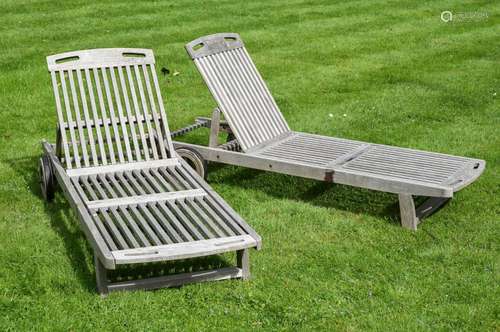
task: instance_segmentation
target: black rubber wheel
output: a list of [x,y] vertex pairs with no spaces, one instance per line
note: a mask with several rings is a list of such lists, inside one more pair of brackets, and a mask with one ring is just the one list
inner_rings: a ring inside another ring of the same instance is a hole
[[45,201],[49,202],[54,199],[55,189],[55,180],[50,159],[47,155],[43,155],[40,159],[39,164],[39,177],[41,192],[43,197]]
[[185,161],[186,161],[188,165],[194,169],[199,176],[205,179],[208,171],[207,168],[207,162],[201,155],[201,154],[194,149],[186,147],[183,147],[176,149],[176,153]]

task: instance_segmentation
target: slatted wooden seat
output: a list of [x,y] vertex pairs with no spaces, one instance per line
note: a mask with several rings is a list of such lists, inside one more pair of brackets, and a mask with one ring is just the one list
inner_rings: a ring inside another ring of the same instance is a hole
[[[239,35],[234,33],[222,33],[199,38],[187,44],[186,48],[218,105],[211,118],[198,118],[197,123],[212,128],[209,147],[178,142],[173,142],[176,147],[196,150],[206,160],[249,167],[394,193],[399,195],[402,225],[414,230],[421,219],[438,209],[456,192],[474,181],[484,169],[486,163],[482,160],[448,155],[303,133],[290,130],[274,99],[251,59]],[[227,131],[235,140],[222,145],[217,144],[218,131]],[[423,204],[415,209],[413,195],[431,197]],[[221,111],[227,121],[219,120]]]
[[[98,289],[102,293],[115,290],[174,286],[190,282],[236,278],[249,278],[248,248],[260,247],[260,237],[174,152],[155,69],[153,51],[145,49],[97,49],[59,54],[47,57],[55,97],[58,123],[56,146],[43,142],[45,153],[42,163],[45,196],[50,198],[49,187],[54,176],[76,211],[82,227],[94,249]],[[106,270],[125,264],[175,260],[216,254],[237,251],[237,266],[233,267],[132,281],[110,283],[107,278]]]

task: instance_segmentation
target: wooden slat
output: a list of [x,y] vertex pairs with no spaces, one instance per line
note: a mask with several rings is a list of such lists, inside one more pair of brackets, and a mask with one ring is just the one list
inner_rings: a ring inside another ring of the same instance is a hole
[[[94,68],[93,71],[99,103],[102,119],[105,124],[108,120],[106,111],[106,107],[104,101],[101,84],[100,83],[99,73],[97,68]],[[109,126],[104,126],[104,130],[107,144],[107,147],[109,151],[109,156],[111,164],[116,164],[116,159],[113,144],[113,142]],[[102,69],[103,74],[104,76],[104,67]]]
[[[146,84],[146,88],[149,99],[150,106],[150,110],[152,114],[155,127],[155,131],[158,136],[159,153],[162,158],[167,158],[164,142],[163,131],[160,125],[160,122],[156,108],[156,102],[153,93],[150,81],[148,70],[146,65],[141,65],[144,76],[144,80]],[[150,130],[150,135],[153,134]],[[160,101],[161,103],[161,98]]]
[[[84,176],[79,178],[78,179],[82,185],[83,185],[85,190],[89,193],[91,199],[93,200],[97,200],[105,197],[99,196],[97,194],[92,187],[92,186],[88,179],[88,176]],[[78,178],[73,178],[76,179]]]
[[121,128],[123,141],[125,146],[125,150],[128,162],[134,161],[131,150],[130,145],[128,132],[126,124],[122,124],[119,120],[125,118],[123,111],[121,97],[119,91],[115,73],[115,67],[109,68],[113,90],[115,103],[117,107],[118,115],[118,120],[117,122]]
[[224,213],[227,217],[227,220],[231,220],[235,221],[230,226],[236,226],[242,230],[247,234],[251,235],[258,243],[258,248],[260,248],[261,239],[259,235],[236,213],[215,191],[211,189],[209,185],[202,179],[199,176],[191,167],[189,167],[185,161],[181,160],[181,166],[179,170],[186,178],[190,178],[197,183],[199,187],[203,189],[207,192],[206,201],[213,204],[214,209],[218,212]]
[[[69,98],[68,95],[64,72],[60,71],[61,88],[63,93],[63,97],[65,106],[66,114],[67,121],[71,122],[73,121]],[[78,169],[81,165],[80,161],[80,157],[78,149],[76,142],[76,137],[74,129],[70,127],[70,136],[71,140],[70,144],[71,144],[73,151],[73,156],[76,168],[77,167]]]
[[184,190],[189,189],[188,187],[184,186],[180,183],[179,179],[171,175],[167,167],[160,167],[162,168],[158,168],[158,170],[168,181],[175,189],[176,190]]
[[[141,76],[138,66],[134,66],[134,71],[136,76],[137,84],[139,90],[139,94],[142,105],[142,109],[144,116],[147,116],[148,112],[147,100],[146,99],[144,92]],[[150,122],[148,120],[146,123],[147,133],[152,151],[153,157],[153,159],[158,159],[158,154],[156,144],[153,133],[153,130]]]
[[123,247],[119,248],[115,243],[105,226],[101,219],[99,214],[94,214],[93,217],[94,222],[96,225],[108,246],[111,250],[125,249],[125,247]]
[[103,81],[108,104],[109,115],[110,117],[114,135],[113,137],[116,142],[116,147],[117,149],[119,162],[121,163],[125,162],[120,136],[117,120],[116,122],[116,115],[114,111],[114,107],[109,85],[108,78],[107,70],[113,70],[110,68],[102,67],[102,73]]
[[201,240],[205,238],[200,234],[200,233],[197,228],[197,226],[192,224],[191,222],[181,210],[174,202],[168,201],[164,201],[168,208],[170,209],[180,222],[193,238],[195,240]]
[[193,199],[189,198],[185,200],[186,206],[192,210],[197,216],[202,223],[205,222],[208,230],[216,237],[224,237],[225,235],[223,231],[205,212],[202,208],[200,203],[198,199]]
[[[135,86],[130,67],[127,65],[126,69],[128,81],[130,88],[134,109],[135,115],[137,119],[141,119],[141,111],[139,106],[135,89]],[[149,149],[144,128],[142,121],[139,121],[138,124],[139,133],[143,148],[144,156],[145,159],[148,160],[150,159],[149,153]]]
[[194,214],[190,207],[188,207],[185,201],[181,200],[180,200],[176,202],[176,203],[180,209],[181,209],[185,216],[189,219],[191,224],[203,232],[203,238],[214,238],[215,236],[210,229],[208,229],[204,223],[204,220],[202,220],[197,216]]
[[150,246],[154,244],[162,244],[158,238],[154,233],[142,216],[137,210],[137,206],[131,206],[127,208],[121,208],[121,211],[123,211],[123,214],[128,222],[133,228],[136,236],[138,235],[144,246]]
[[[111,206],[111,212],[114,217],[117,221],[120,226],[120,228],[127,236],[129,243],[131,243],[136,247],[144,246],[148,246],[149,242],[128,212],[123,206]],[[89,177],[92,182],[97,189],[100,193],[104,200],[100,201],[108,201],[114,199],[119,199],[117,194],[109,184],[107,180],[104,175],[95,175]],[[90,206],[93,202],[88,202],[87,206],[91,211],[92,209]],[[105,187],[110,196],[104,191],[103,186]],[[129,226],[133,233],[127,230]],[[137,237],[142,243],[136,241]],[[100,208],[94,209],[99,211]],[[125,218],[123,220],[122,214]],[[108,207],[101,207],[104,208],[110,208]],[[100,182],[96,181],[99,180]]]
[[153,194],[158,192],[151,186],[151,185],[144,177],[144,176],[141,171],[136,170],[132,171],[132,175],[135,180],[139,182],[139,185],[143,188],[145,188],[146,192]]
[[132,114],[129,100],[129,96],[127,90],[127,86],[125,83],[123,72],[124,67],[119,67],[118,70],[119,77],[121,89],[121,92],[124,98],[125,106],[128,122],[130,126],[133,146],[134,146],[135,158],[138,162],[142,160],[139,143],[137,138],[137,134],[135,126],[135,118]]
[[[192,169],[184,167],[183,165],[177,169],[191,184],[191,186],[199,186],[204,189],[210,192],[209,194],[203,198],[207,205],[214,212],[221,218],[226,221],[226,225],[230,227],[237,234],[246,234],[249,229],[252,233],[253,231],[225,202],[212,190],[208,190],[210,189],[206,183],[200,181],[200,180]],[[216,197],[212,197],[213,194]],[[217,202],[221,202],[220,204]]]
[[217,225],[222,228],[227,236],[234,236],[238,234],[244,234],[241,232],[235,233],[233,229],[227,225],[227,222],[223,220],[222,219],[210,206],[206,203],[204,198],[195,198],[198,203],[205,211],[209,217],[216,221]]
[[168,157],[172,157],[174,155],[173,152],[174,150],[168,124],[168,121],[164,107],[160,89],[154,64],[151,64],[150,67],[152,75],[154,86],[157,96],[158,103],[161,121],[162,131],[164,134],[163,138],[167,145],[168,153],[169,153]]
[[[145,220],[148,224],[154,231],[155,234],[158,238],[158,240],[165,244],[168,243],[174,243],[169,236],[164,230],[160,224],[169,224],[169,222],[164,222],[164,219],[159,219],[158,217],[160,214],[155,204],[145,204],[140,206],[139,207],[140,211],[146,216]],[[154,216],[151,211],[155,212]]]
[[166,167],[165,169],[170,173],[171,173],[174,178],[180,183],[181,183],[184,188],[189,189],[199,188],[199,186],[194,186],[183,177],[185,176],[181,174],[178,170],[180,168],[179,163],[178,165]]
[[100,219],[103,223],[102,218],[106,224],[104,225],[107,227],[111,230],[111,236],[114,238],[120,249],[126,249],[130,248],[126,241],[123,237],[121,233],[116,226],[110,217],[109,218],[108,212],[102,209],[97,212],[96,215],[99,215],[102,219]]
[[152,202],[172,200],[176,200],[188,197],[199,196],[203,196],[207,194],[201,189],[195,189],[193,190],[188,190],[176,192],[168,192],[142,195],[138,196],[131,196],[119,198],[100,200],[94,201],[90,201],[87,205],[89,209],[93,209],[106,208],[120,206],[125,206],[135,204],[139,204]]
[[[125,222],[121,216],[116,208],[112,208],[108,210],[116,221],[116,225],[120,230],[122,235],[123,234],[124,235],[130,247],[137,248],[141,247],[141,246],[135,237],[130,230],[128,225]],[[107,212],[102,209],[99,211],[104,211],[103,213],[105,216]]]
[[87,150],[87,143],[85,137],[80,110],[79,109],[79,104],[77,95],[75,87],[75,84],[73,76],[73,71],[69,69],[68,74],[68,79],[70,84],[70,88],[73,102],[73,108],[75,112],[75,119],[77,124],[78,134],[82,151],[82,157],[84,164],[86,167],[90,166],[89,158]]
[[[159,209],[164,216],[168,221],[165,225],[172,235],[176,238],[177,242],[192,241],[194,240],[193,236],[189,232],[185,226],[184,226],[166,203],[167,202],[161,202],[157,204]],[[171,223],[176,230],[169,229]],[[181,235],[183,238],[182,240],[180,237]]]
[[63,128],[64,118],[62,110],[58,84],[57,77],[55,72],[51,72],[51,78],[53,90],[56,106],[56,110],[57,114],[59,131],[61,136],[61,142],[63,149],[64,153],[64,157],[67,169],[72,169],[71,161],[71,157],[67,139],[66,132]]
[[[90,106],[92,109],[92,121],[88,124],[96,123],[100,121],[99,116],[97,113],[97,109],[93,86],[92,81],[90,74],[89,69],[85,69],[85,79],[87,82],[87,89],[89,93]],[[95,131],[96,129],[97,140],[99,147],[99,154],[101,161],[103,165],[108,165],[108,159],[106,151],[104,148],[104,143],[102,139],[101,127],[96,126]]]
[[176,189],[168,182],[165,179],[158,171],[159,170],[155,168],[153,169],[145,170],[146,172],[149,171],[151,175],[169,191],[175,191]]
[[84,116],[85,126],[87,130],[88,139],[87,142],[89,143],[90,147],[93,165],[95,166],[99,165],[99,162],[96,149],[93,132],[91,124],[91,120],[89,115],[89,111],[87,103],[87,99],[83,82],[82,77],[81,70],[76,71],[82,106]]
[[86,194],[84,190],[80,184],[80,182],[78,178],[71,178],[70,180],[79,196],[80,196],[81,199],[85,204],[88,200],[89,202],[89,198]]

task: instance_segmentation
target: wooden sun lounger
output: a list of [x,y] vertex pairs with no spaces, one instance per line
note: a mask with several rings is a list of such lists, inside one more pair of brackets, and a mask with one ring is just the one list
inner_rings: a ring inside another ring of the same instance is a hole
[[[56,182],[60,187],[77,214],[82,228],[94,251],[98,291],[102,294],[117,290],[146,289],[175,286],[193,282],[249,277],[249,248],[260,248],[261,238],[205,182],[202,178],[174,153],[155,69],[153,51],[146,49],[97,49],[59,54],[47,57],[55,97],[58,123],[56,145],[42,141],[44,153],[40,163],[42,193],[47,200],[53,199]],[[130,281],[110,282],[105,274],[108,269],[115,269],[121,265],[185,259],[237,251],[237,266]]]
[[[485,162],[481,160],[383,145],[291,131],[250,57],[239,35],[234,33],[222,33],[199,38],[187,44],[186,48],[218,105],[210,118],[197,118],[196,123],[171,133],[175,137],[200,127],[210,127],[209,147],[178,142],[174,142],[177,151],[196,168],[200,174],[204,175],[204,160],[248,167],[398,194],[399,198],[402,226],[415,230],[421,219],[431,214],[452,197],[453,193],[472,183],[484,170]],[[229,132],[230,142],[220,145],[216,142],[220,131]],[[414,196],[424,196],[429,197],[421,206],[415,207]],[[221,111],[227,121],[220,121]]]

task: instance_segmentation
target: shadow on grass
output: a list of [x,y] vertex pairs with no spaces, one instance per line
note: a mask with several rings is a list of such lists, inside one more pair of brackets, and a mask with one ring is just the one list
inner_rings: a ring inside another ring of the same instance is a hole
[[[96,293],[95,270],[93,266],[93,250],[78,225],[78,218],[73,212],[70,205],[59,188],[52,202],[44,202],[45,211],[50,217],[50,224],[63,241],[73,269],[81,284],[91,293]],[[108,278],[113,282],[147,278],[187,272],[193,272],[232,266],[227,259],[229,254],[222,256],[218,255],[168,262],[162,262],[121,266],[116,270],[108,271]],[[39,181],[38,166],[39,156],[28,157],[6,160],[13,170],[28,183],[31,193],[42,199]]]
[[259,190],[268,195],[281,199],[295,200],[322,207],[341,210],[357,214],[366,214],[381,218],[384,223],[388,221],[395,225],[400,226],[399,213],[399,203],[396,195],[377,191],[343,185],[335,184],[270,172],[212,163],[209,167],[209,182],[223,184],[238,187],[249,190]]

